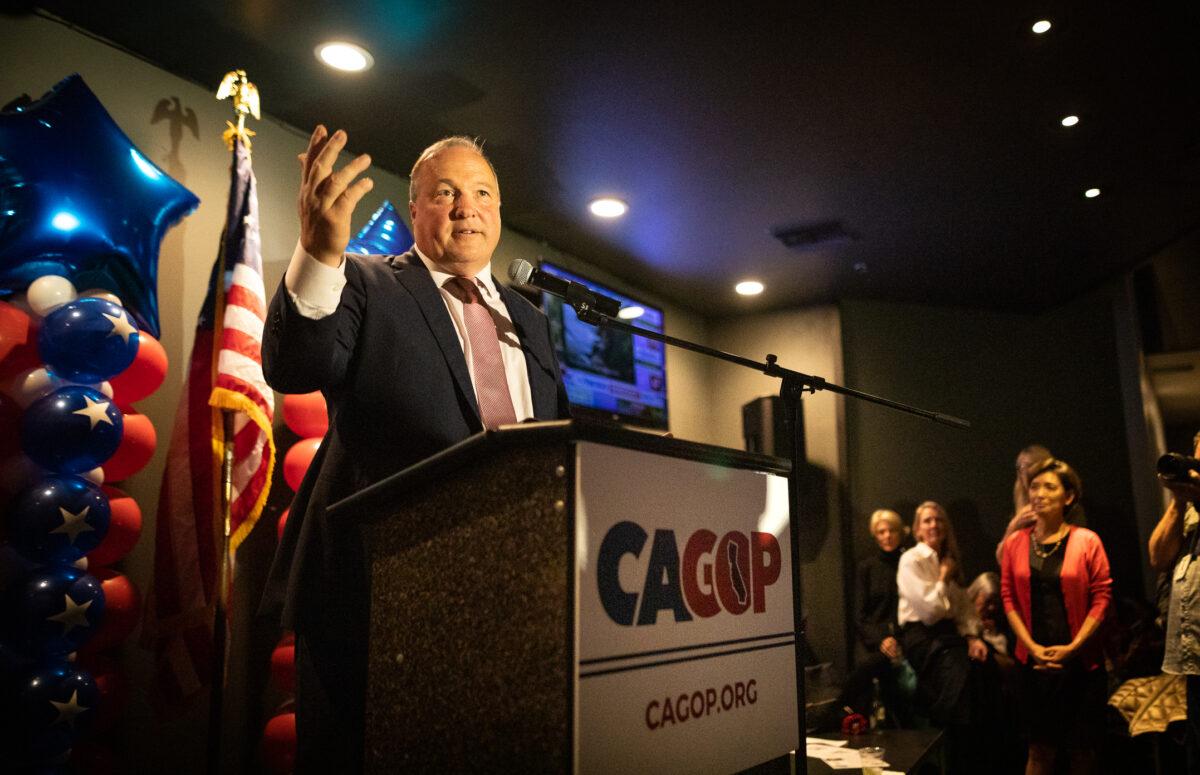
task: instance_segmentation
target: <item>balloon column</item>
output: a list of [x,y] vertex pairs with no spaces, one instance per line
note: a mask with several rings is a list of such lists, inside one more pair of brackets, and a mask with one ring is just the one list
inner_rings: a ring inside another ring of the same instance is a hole
[[390,201],[385,199],[366,224],[348,244],[347,252],[382,255],[394,255],[402,253],[410,249],[414,243],[414,238]]
[[158,329],[155,281],[158,248],[165,230],[198,204],[198,199],[138,152],[78,76],[71,76],[38,101],[21,100],[0,111],[0,265],[0,509],[2,607],[0,615],[0,760],[18,769],[47,770],[66,764],[78,739],[101,720],[118,718],[124,683],[114,660],[100,652],[117,647],[138,624],[139,592],[124,575],[108,567],[131,551],[141,532],[141,513],[133,498],[104,482],[123,479],[141,470],[155,450],[154,427],[130,405],[156,391],[166,374],[166,353],[150,332]]
[[[295,756],[295,733],[294,694],[296,677],[294,635],[285,632],[271,655],[270,669],[274,684],[285,699],[265,727],[260,744],[260,755],[268,770],[274,773],[292,772]],[[300,439],[288,449],[283,462],[284,478],[294,491],[298,488],[317,451],[329,424],[326,401],[320,392],[298,395],[285,395],[283,403],[284,424]],[[291,509],[283,511],[277,524],[277,538],[283,542],[287,522]]]

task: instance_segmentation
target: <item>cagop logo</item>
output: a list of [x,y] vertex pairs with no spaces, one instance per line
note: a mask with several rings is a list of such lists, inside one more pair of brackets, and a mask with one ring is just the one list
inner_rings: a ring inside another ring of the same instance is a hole
[[731,531],[719,538],[710,530],[700,529],[687,538],[681,562],[674,529],[655,529],[641,593],[622,588],[619,577],[620,561],[627,553],[639,558],[650,536],[644,528],[631,521],[621,521],[611,527],[602,540],[597,561],[597,581],[600,600],[608,616],[619,625],[654,625],[661,610],[671,611],[675,622],[691,621],[694,617],[709,618],[723,611],[738,616],[752,609],[755,614],[766,611],[766,589],[778,579],[781,571],[781,554],[778,542],[772,533]]

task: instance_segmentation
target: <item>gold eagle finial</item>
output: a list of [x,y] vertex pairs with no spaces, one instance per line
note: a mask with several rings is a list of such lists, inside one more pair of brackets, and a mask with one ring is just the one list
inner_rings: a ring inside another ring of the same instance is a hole
[[239,69],[226,73],[217,91],[216,97],[219,101],[232,97],[237,124],[227,120],[227,128],[223,134],[227,147],[232,151],[235,138],[240,138],[247,148],[251,148],[251,139],[256,133],[245,126],[246,115],[250,115],[261,121],[259,94],[256,85],[249,81],[245,71]]

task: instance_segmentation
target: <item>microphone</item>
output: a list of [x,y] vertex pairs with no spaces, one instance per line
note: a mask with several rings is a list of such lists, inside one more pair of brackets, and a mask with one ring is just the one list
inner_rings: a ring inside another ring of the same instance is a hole
[[1189,471],[1195,471],[1200,472],[1200,460],[1176,453],[1166,453],[1159,458],[1156,466],[1157,470],[1164,478],[1177,481],[1186,481],[1189,476]]
[[580,283],[559,278],[533,266],[529,261],[518,259],[510,264],[508,271],[509,279],[520,285],[528,285],[566,299],[574,306],[583,304],[608,317],[615,317],[621,306],[619,301],[595,292]]

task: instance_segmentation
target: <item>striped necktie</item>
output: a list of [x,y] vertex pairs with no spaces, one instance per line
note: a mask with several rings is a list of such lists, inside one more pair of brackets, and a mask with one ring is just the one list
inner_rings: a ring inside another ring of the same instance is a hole
[[470,343],[472,366],[477,400],[483,425],[492,430],[500,425],[516,423],[516,417],[507,379],[496,326],[488,307],[483,301],[475,280],[456,276],[446,283],[446,288],[463,303],[463,314],[467,336]]

